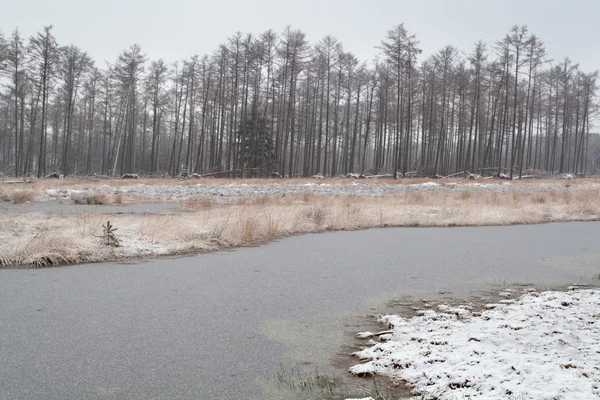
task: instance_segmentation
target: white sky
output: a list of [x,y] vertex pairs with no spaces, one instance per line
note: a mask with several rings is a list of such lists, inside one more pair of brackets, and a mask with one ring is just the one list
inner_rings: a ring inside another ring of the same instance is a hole
[[210,53],[236,31],[258,34],[270,28],[280,33],[287,24],[303,30],[312,44],[329,33],[338,38],[347,50],[353,51],[361,60],[372,59],[377,52],[375,48],[392,26],[403,22],[409,31],[416,34],[426,57],[447,44],[451,44],[468,53],[479,38],[491,44],[505,35],[514,24],[528,24],[530,31],[545,41],[549,57],[559,61],[568,56],[586,71],[600,70],[600,30],[597,26],[600,15],[600,0],[360,0],[210,0],[96,0],[0,0],[0,28],[6,36],[17,27],[28,38],[45,25],[54,24],[54,32],[61,46],[72,43],[85,50],[103,67],[104,60],[113,61],[121,50],[134,43],[139,43],[149,58],[162,58],[169,63],[196,54]]

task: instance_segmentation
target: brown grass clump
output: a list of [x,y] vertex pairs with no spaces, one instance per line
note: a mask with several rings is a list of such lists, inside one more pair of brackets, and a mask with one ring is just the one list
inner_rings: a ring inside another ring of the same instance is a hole
[[471,198],[472,194],[472,192],[465,190],[459,193],[459,199],[465,201]]
[[114,204],[122,204],[123,200],[123,195],[122,193],[118,193],[113,196],[113,200]]
[[71,193],[71,199],[75,204],[96,205],[101,205],[107,203],[107,196],[101,193],[91,192],[85,192],[81,193]]
[[82,259],[76,250],[75,242],[71,241],[66,241],[64,236],[56,233],[46,231],[38,233],[25,244],[20,253],[21,262],[24,264],[39,267],[53,266],[65,264],[73,264],[81,261]]
[[240,216],[240,230],[239,245],[243,246],[247,246],[256,243],[256,239],[260,236],[259,224],[255,216]]
[[424,194],[417,192],[413,193],[411,193],[407,194],[407,197],[406,202],[410,204],[420,204],[424,202],[425,198]]
[[10,196],[6,193],[5,192],[1,186],[0,189],[0,202],[7,202],[11,201],[11,200]]
[[535,204],[545,204],[546,202],[546,197],[545,193],[536,193],[531,195],[531,202]]
[[197,199],[191,198],[189,199],[187,199],[180,203],[180,205],[182,208],[182,209],[190,211],[196,210],[198,203]]
[[12,194],[8,196],[9,200],[14,204],[20,204],[24,203],[33,199],[34,195],[32,191],[28,190],[15,190]]
[[[264,196],[257,197],[254,202],[258,205],[265,205],[272,201],[272,196],[262,195]],[[285,196],[284,194],[283,196]]]
[[204,210],[209,210],[212,208],[213,202],[210,198],[203,198],[201,202],[201,205]]
[[518,206],[521,201],[522,193],[520,192],[512,192],[511,194],[511,198],[513,206]]
[[312,222],[313,222],[316,227],[319,227],[323,225],[327,217],[328,213],[325,207],[321,205],[316,205],[304,211],[305,217]]
[[280,227],[279,229],[280,222],[279,218],[275,216],[269,215],[267,217],[266,226],[266,239],[269,241],[275,239],[280,236]]
[[497,205],[499,201],[498,194],[499,193],[493,192],[489,195],[489,197],[487,203],[489,205]]
[[[14,216],[7,221],[10,228],[22,234],[9,243],[0,246],[0,265],[26,265],[36,267],[43,267],[86,262],[92,254],[103,259],[107,258],[102,249],[95,249],[93,236],[81,235],[81,221],[75,217],[70,218],[69,224],[63,224],[62,219],[49,217],[42,214],[32,214],[37,216],[33,224],[26,225],[31,218],[30,214],[19,214],[18,216]],[[6,234],[2,231],[0,238],[6,243]],[[88,227],[84,225],[83,230],[87,231]]]

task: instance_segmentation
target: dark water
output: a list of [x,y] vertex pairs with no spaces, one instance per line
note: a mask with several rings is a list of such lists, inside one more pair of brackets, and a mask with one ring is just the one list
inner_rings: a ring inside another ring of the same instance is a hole
[[261,247],[175,259],[163,259],[135,264],[101,264],[37,270],[26,269],[0,270],[0,399],[221,399],[278,398],[278,390],[265,380],[281,364],[305,363],[327,369],[361,324],[360,316],[384,309],[386,301],[403,296],[434,297],[441,291],[450,292],[456,297],[468,297],[497,286],[529,282],[543,288],[580,282],[593,283],[600,272],[600,223],[570,223],[524,226],[467,228],[396,228],[299,236]]

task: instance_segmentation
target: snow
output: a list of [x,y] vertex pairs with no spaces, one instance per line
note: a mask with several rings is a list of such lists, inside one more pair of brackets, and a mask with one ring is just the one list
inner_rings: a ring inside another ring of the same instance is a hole
[[359,332],[357,335],[358,338],[369,338],[374,336],[374,333],[373,333],[369,331],[364,331],[366,332]]
[[410,185],[413,187],[436,187],[440,186],[440,184],[433,182],[424,182],[426,183],[416,184]]
[[[413,184],[361,183],[355,181],[351,183],[322,183],[317,180],[315,182],[303,183],[245,184],[201,184],[179,185],[146,185],[142,183],[115,187],[103,185],[91,189],[46,189],[37,200],[60,200],[69,199],[71,194],[92,190],[107,195],[122,194],[146,197],[161,201],[178,201],[196,197],[214,197],[235,198],[255,196],[298,194],[331,195],[382,196],[412,193],[429,193],[434,192],[451,193],[461,189],[476,192],[533,192],[550,190],[563,191],[569,190],[565,186],[554,183],[541,183],[537,185],[508,185],[504,183],[476,184],[471,183],[457,184],[453,183],[443,184],[432,182]],[[577,187],[583,189],[593,189],[600,188],[599,184],[585,184]]]
[[[394,329],[386,343],[377,343],[355,354],[368,362],[350,367],[351,372],[358,375],[383,375],[409,384],[415,394],[425,398],[448,399],[474,398],[481,399],[503,399],[511,397],[522,399],[552,399],[587,400],[600,397],[600,289],[579,289],[568,291],[527,292],[520,297],[484,307],[484,311],[476,312],[469,306],[440,306],[437,311],[429,309],[409,319],[396,315],[385,316],[379,321]],[[360,337],[370,337],[363,332]]]

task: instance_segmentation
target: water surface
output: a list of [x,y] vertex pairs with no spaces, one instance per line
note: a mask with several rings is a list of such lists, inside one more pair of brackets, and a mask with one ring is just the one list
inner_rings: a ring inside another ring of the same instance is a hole
[[280,364],[310,363],[321,368],[330,368],[363,321],[360,317],[384,309],[389,300],[405,296],[436,297],[442,291],[463,299],[499,285],[530,283],[542,287],[560,286],[577,282],[592,283],[600,269],[600,223],[563,223],[525,226],[464,228],[394,228],[306,235],[289,238],[264,246],[182,258],[171,258],[133,264],[110,263],[43,269],[0,269],[0,399],[225,399],[274,398],[273,389],[263,379],[273,374]]

